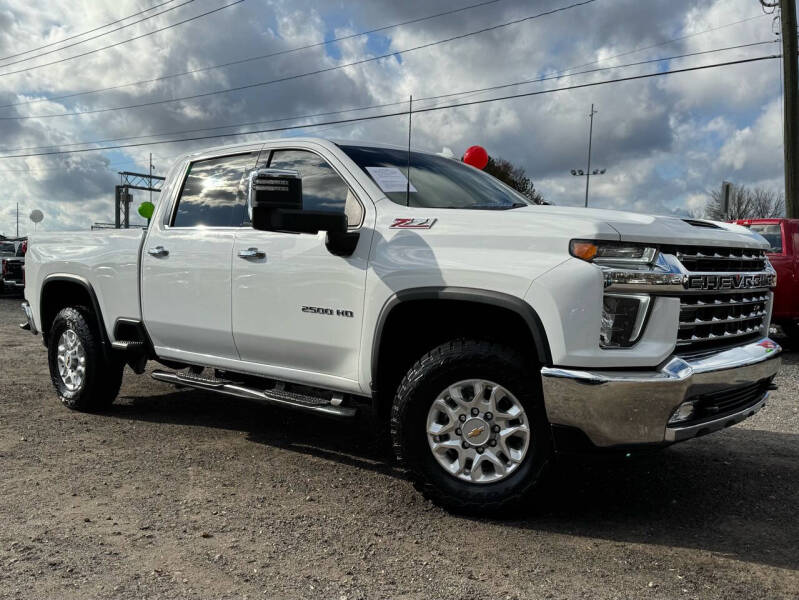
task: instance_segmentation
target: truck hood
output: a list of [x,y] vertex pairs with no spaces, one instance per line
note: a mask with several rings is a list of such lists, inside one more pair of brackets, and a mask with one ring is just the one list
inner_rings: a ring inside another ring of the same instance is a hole
[[759,235],[740,225],[699,219],[680,218],[668,216],[655,216],[615,210],[557,206],[532,206],[513,210],[507,212],[552,217],[559,217],[606,224],[618,233],[621,241],[648,243],[694,245],[742,247],[768,249],[769,243]]

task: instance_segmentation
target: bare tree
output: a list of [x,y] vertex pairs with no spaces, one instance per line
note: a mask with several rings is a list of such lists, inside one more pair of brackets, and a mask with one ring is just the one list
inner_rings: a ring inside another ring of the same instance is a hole
[[756,187],[752,188],[742,185],[733,185],[730,194],[729,208],[726,214],[722,210],[720,189],[710,192],[711,198],[697,216],[708,219],[721,221],[728,220],[762,218],[776,218],[785,216],[785,201],[784,194],[771,189]]

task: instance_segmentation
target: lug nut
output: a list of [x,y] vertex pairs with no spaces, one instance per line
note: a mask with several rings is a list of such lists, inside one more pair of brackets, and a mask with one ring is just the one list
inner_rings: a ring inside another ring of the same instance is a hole
[[465,415],[461,415],[460,414],[459,419],[461,422],[465,422],[467,418]]
[[500,427],[498,425],[494,425],[493,427],[492,425],[492,432],[497,433],[500,431]]
[[490,412],[486,412],[484,415],[485,420],[489,420],[489,421],[493,419],[493,414]]
[[479,410],[477,408],[473,408],[471,411],[472,416],[476,416],[479,414]]
[[497,443],[496,439],[492,439],[489,441],[489,445],[492,447],[494,447],[498,444]]
[[464,449],[468,449],[469,447],[469,446],[468,442],[464,441],[462,443],[462,448]]
[[482,454],[484,452],[484,448],[482,447],[478,447],[477,449],[477,453]]
[[458,427],[455,431],[455,434],[459,436],[463,435],[462,434],[462,430],[459,428]]

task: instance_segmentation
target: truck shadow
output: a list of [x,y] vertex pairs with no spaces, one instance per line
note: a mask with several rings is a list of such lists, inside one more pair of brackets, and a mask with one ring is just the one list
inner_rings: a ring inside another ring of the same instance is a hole
[[[600,459],[560,458],[543,493],[527,511],[499,521],[479,520],[485,524],[601,539],[624,543],[660,545],[672,552],[680,548],[698,549],[734,559],[799,570],[799,519],[795,518],[799,499],[799,439],[798,435],[737,428],[648,455]],[[128,397],[112,410],[115,418],[198,427],[209,427],[245,432],[251,442],[313,456],[392,477],[406,478],[394,462],[387,443],[379,440],[374,421],[368,413],[351,422],[337,422],[196,391],[179,391],[158,396]]]

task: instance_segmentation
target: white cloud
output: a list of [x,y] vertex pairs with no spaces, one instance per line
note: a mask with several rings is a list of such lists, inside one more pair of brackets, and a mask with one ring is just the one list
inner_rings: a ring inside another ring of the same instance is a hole
[[[664,45],[658,44],[758,14],[759,6],[750,0],[620,0],[592,5],[375,62],[245,91],[138,109],[50,119],[1,120],[13,115],[48,114],[126,105],[211,91],[328,67],[389,51],[396,51],[540,12],[539,3],[505,2],[350,40],[221,69],[95,94],[0,109],[0,149],[39,146],[276,119],[292,115],[404,101],[413,93],[416,107],[491,97],[489,92],[425,102],[422,98],[538,77],[578,65],[596,68],[773,38],[769,16]],[[607,168],[607,174],[592,180],[591,204],[656,212],[692,211],[722,179],[779,186],[781,174],[781,132],[778,61],[553,93],[414,116],[414,146],[458,156],[473,143],[524,167],[544,196],[560,204],[583,204],[584,181],[569,175],[570,168],[585,168],[589,106],[596,103],[593,167]],[[282,0],[268,4],[248,2],[165,32],[83,58],[17,75],[2,75],[27,63],[0,69],[0,105],[107,87],[273,52],[449,9],[423,0],[334,3],[321,0]],[[148,153],[153,150],[162,173],[173,156],[189,149],[216,143],[211,141],[132,148],[111,153],[94,153],[0,160],[0,179],[5,193],[0,202],[0,231],[13,231],[15,203],[47,212],[44,228],[86,228],[94,220],[111,220],[115,170],[146,169]],[[81,0],[74,2],[7,0],[0,11],[0,57],[20,52],[141,10],[135,0]],[[544,90],[631,74],[701,64],[772,52],[765,46],[578,76],[498,90],[495,95]],[[405,143],[406,117],[394,118],[318,129],[319,136]],[[192,5],[47,58],[53,59],[123,39],[207,10],[208,5]],[[613,61],[590,64],[622,53]]]

